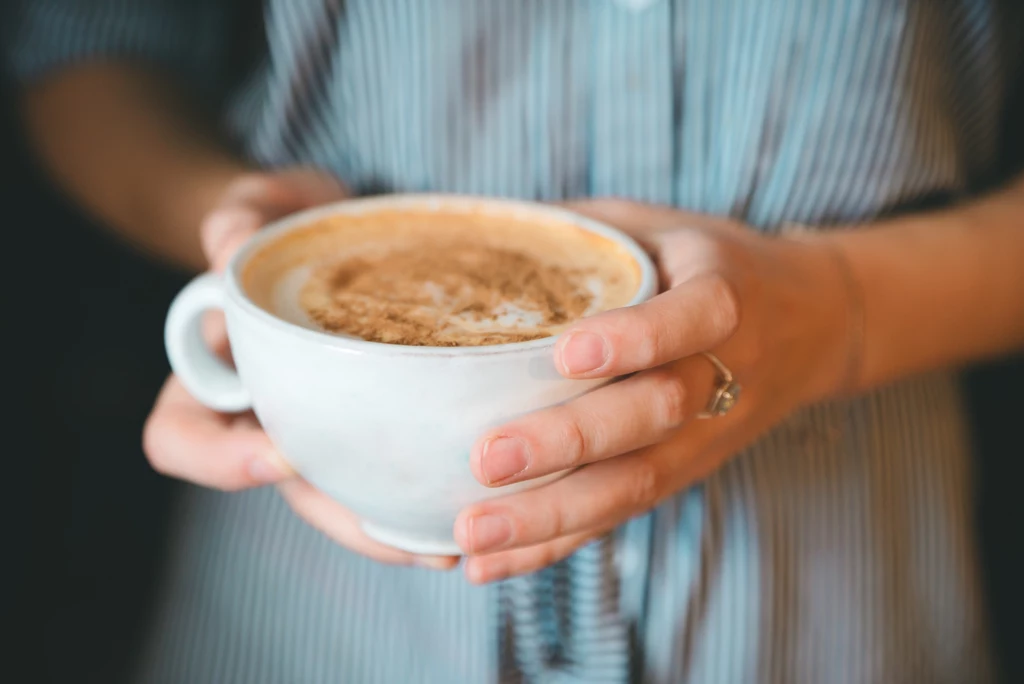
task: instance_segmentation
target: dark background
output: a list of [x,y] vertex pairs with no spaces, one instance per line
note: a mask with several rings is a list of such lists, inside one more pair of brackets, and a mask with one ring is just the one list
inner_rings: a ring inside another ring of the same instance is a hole
[[[34,166],[18,130],[13,97],[7,83],[0,83],[0,223],[3,227],[0,303],[3,379],[8,408],[3,408],[5,479],[2,518],[4,569],[8,599],[4,601],[5,633],[14,634],[4,671],[27,674],[8,681],[118,683],[141,644],[176,486],[150,471],[140,449],[142,425],[167,370],[162,347],[162,321],[168,303],[185,278],[137,255],[97,227],[57,194]],[[977,369],[968,377],[979,442],[980,528],[993,624],[1009,682],[1023,682],[1024,556],[1021,552],[1024,502],[1015,465],[1024,455],[1024,363],[1018,360]],[[1021,151],[1024,106],[1006,124]],[[1007,155],[1008,164],[1024,157]]]
[[116,684],[138,649],[159,563],[175,485],[151,471],[141,452],[141,427],[168,369],[162,348],[162,322],[171,298],[185,278],[142,258],[93,225],[51,189],[43,174],[34,169],[17,129],[11,90],[0,85],[0,213],[4,239],[0,280],[3,375],[7,408],[3,409],[4,464],[8,465],[3,496],[3,566],[14,576],[7,586],[4,633],[15,636],[5,644],[5,681]]

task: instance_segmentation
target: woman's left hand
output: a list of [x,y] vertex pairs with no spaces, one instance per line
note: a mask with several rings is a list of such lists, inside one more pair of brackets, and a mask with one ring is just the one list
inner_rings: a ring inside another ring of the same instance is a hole
[[[851,305],[849,287],[825,238],[796,240],[762,235],[728,220],[620,200],[591,200],[572,204],[571,209],[618,227],[635,236],[654,256],[662,277],[663,292],[646,303],[585,318],[563,334],[556,344],[555,361],[562,374],[573,379],[632,376],[602,387],[564,405],[534,413],[490,431],[474,446],[471,461],[475,477],[488,486],[497,487],[572,468],[580,469],[547,486],[473,505],[462,511],[455,525],[455,538],[469,557],[465,571],[472,582],[484,583],[539,570],[707,476],[798,407],[839,393],[850,372]],[[694,418],[706,409],[720,378],[713,364],[699,352],[711,352],[730,369],[743,391],[732,411],[703,421]]]

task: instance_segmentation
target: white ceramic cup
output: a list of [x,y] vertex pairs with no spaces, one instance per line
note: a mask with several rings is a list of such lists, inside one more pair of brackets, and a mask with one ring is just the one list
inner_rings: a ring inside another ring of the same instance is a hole
[[[561,473],[492,490],[479,484],[469,470],[470,447],[485,431],[517,416],[572,399],[606,382],[602,380],[567,380],[558,373],[553,362],[554,338],[483,347],[414,347],[367,342],[316,331],[283,320],[257,306],[241,288],[241,274],[254,251],[287,232],[331,216],[406,208],[470,210],[564,222],[608,238],[622,246],[638,265],[642,278],[631,305],[644,301],[656,293],[658,280],[652,261],[634,241],[614,228],[555,207],[524,202],[441,195],[397,195],[345,201],[295,214],[265,228],[236,253],[223,275],[207,274],[197,277],[174,299],[166,320],[165,343],[172,368],[191,395],[209,408],[226,412],[254,411],[273,444],[301,476],[357,515],[369,537],[401,549],[424,554],[460,554],[452,536],[456,514],[468,504],[551,482]],[[236,372],[205,347],[199,331],[204,311],[223,309]]]

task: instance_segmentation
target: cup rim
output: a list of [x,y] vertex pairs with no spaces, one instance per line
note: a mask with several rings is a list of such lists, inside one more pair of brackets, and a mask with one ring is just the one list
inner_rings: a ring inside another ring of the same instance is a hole
[[304,327],[273,315],[252,301],[241,286],[241,272],[249,257],[262,246],[288,232],[336,215],[356,215],[380,210],[410,208],[441,208],[448,206],[464,210],[476,207],[516,211],[566,223],[614,241],[634,259],[640,270],[640,282],[633,297],[623,308],[641,303],[658,293],[658,276],[656,268],[647,252],[635,240],[619,229],[561,207],[531,201],[442,193],[406,193],[347,199],[296,212],[270,223],[240,248],[230,260],[225,271],[225,283],[228,296],[248,316],[279,331],[310,342],[354,352],[371,353],[376,355],[440,357],[489,356],[527,352],[554,346],[559,334],[534,340],[493,345],[456,347],[401,345],[348,338]]

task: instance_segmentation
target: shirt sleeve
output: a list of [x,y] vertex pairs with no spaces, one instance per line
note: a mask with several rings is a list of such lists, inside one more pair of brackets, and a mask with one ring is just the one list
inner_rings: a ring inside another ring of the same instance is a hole
[[225,28],[224,0],[15,0],[11,24],[7,29],[7,65],[13,80],[25,83],[37,80],[62,67],[83,62],[114,59],[128,59],[155,64],[173,71],[186,78],[201,77],[223,60],[222,42],[217,39]]

